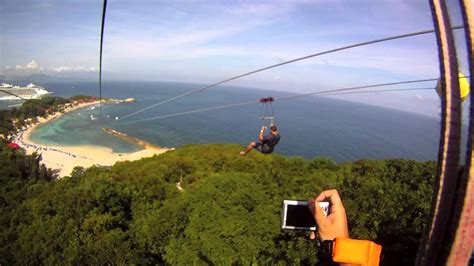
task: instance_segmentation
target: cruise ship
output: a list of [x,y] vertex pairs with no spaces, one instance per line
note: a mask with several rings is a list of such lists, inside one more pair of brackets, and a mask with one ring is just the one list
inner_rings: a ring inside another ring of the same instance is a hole
[[8,100],[31,99],[38,99],[45,95],[52,93],[48,91],[44,88],[31,83],[25,87],[17,86],[12,85],[7,83],[2,83],[0,86],[0,100]]

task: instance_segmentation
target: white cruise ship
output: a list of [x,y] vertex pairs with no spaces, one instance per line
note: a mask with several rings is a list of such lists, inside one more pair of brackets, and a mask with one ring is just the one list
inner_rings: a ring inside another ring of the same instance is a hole
[[3,82],[0,86],[0,100],[9,100],[32,99],[38,99],[45,95],[52,93],[48,91],[44,88],[31,83],[25,87],[15,86]]

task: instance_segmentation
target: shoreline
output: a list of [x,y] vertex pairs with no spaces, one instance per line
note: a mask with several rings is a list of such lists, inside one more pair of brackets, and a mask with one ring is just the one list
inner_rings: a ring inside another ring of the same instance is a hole
[[131,161],[164,153],[173,149],[167,148],[162,148],[154,146],[144,146],[142,150],[130,153],[114,153],[112,148],[99,146],[83,145],[48,145],[34,142],[30,137],[32,132],[38,127],[46,124],[65,115],[66,113],[93,105],[99,104],[99,100],[93,102],[83,103],[66,109],[63,113],[59,112],[50,115],[46,118],[40,117],[37,123],[31,124],[23,131],[21,131],[14,136],[14,142],[18,144],[29,154],[36,152],[42,156],[42,163],[53,170],[57,171],[58,179],[70,175],[74,167],[78,166],[86,168],[96,165],[105,166],[111,166],[120,161]]

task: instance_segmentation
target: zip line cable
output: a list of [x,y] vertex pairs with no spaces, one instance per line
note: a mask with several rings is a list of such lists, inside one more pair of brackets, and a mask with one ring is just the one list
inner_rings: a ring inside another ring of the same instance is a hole
[[[433,81],[438,81],[437,77],[432,79],[425,79],[415,80],[396,82],[377,84],[344,88],[322,91],[308,93],[289,96],[278,98],[274,98],[274,101],[280,101],[304,97],[318,95],[324,95],[322,96],[342,94],[337,92],[345,92],[370,88],[407,84],[419,83]],[[256,104],[260,103],[259,99],[258,101],[252,101],[233,104],[204,108],[181,112],[156,116],[154,117],[141,119],[124,122],[121,122],[121,124],[128,124],[138,122],[147,121],[164,118],[195,113],[222,109],[234,107],[247,105]],[[369,92],[407,91],[424,90],[434,90],[434,88],[424,88],[420,89],[397,89],[383,90],[361,91],[358,93]]]
[[0,91],[10,95],[18,98],[25,101],[28,101],[29,99],[24,98],[20,96],[5,90],[0,89]]
[[344,91],[358,90],[360,89],[373,88],[377,87],[390,86],[408,84],[427,82],[433,81],[437,81],[439,79],[437,78],[433,78],[429,79],[423,79],[415,80],[403,81],[386,83],[370,85],[359,86],[346,88],[331,90],[315,92],[284,97],[275,99],[276,100],[284,100],[302,97],[315,95],[327,93],[332,93]]
[[[150,118],[148,118],[126,122],[122,122],[121,124],[128,124],[138,122],[148,121],[153,120],[165,118],[190,114],[202,112],[218,110],[247,105],[256,104],[260,103],[260,101],[252,101],[250,102],[245,102],[234,104],[219,106],[199,109],[187,111],[176,113],[162,115]],[[434,88],[414,88],[412,89],[396,89],[382,90],[360,91],[351,92],[333,93],[329,93],[322,92],[320,96],[326,96],[341,95],[349,94],[372,93],[390,92],[401,91],[415,91],[430,90],[434,90]],[[287,100],[279,98],[274,100]]]
[[[345,50],[377,43],[399,39],[421,35],[432,33],[434,33],[434,30],[426,30],[422,31],[388,37],[380,39],[358,43],[329,50],[305,56],[294,59],[262,68],[242,74],[220,81],[209,85],[186,92],[157,103],[144,108],[130,114],[124,116],[122,119],[125,119],[150,109],[161,105],[198,92],[214,87],[218,85],[263,71],[281,66],[303,60],[323,55]],[[464,28],[464,26],[456,26],[451,29],[455,30]]]
[[355,94],[374,93],[392,92],[407,91],[416,91],[431,90],[435,90],[435,88],[410,88],[406,89],[394,89],[380,90],[376,90],[358,91],[349,92],[333,93],[323,94],[319,96],[325,96],[344,95]]
[[[349,90],[354,90],[386,86],[407,84],[424,82],[435,81],[439,79],[422,79],[420,80],[414,80],[379,84],[345,88],[333,90],[322,91],[309,93],[305,94],[301,94],[279,98],[273,100],[284,100],[306,96],[319,95],[323,96],[338,95],[350,94],[369,93],[388,92],[401,91],[411,91],[430,90],[434,90],[434,88],[395,89],[381,90],[359,91],[354,92]],[[121,122],[120,124],[127,124],[142,121],[152,120],[162,118],[173,116],[183,115],[187,114],[227,108],[258,103],[261,101],[253,101],[249,102],[206,108],[193,110],[165,115],[150,118],[125,122]],[[19,95],[10,92],[5,90],[0,89],[0,91],[25,101],[29,101],[33,100],[24,98]],[[69,113],[63,113],[63,115],[72,117],[81,120],[88,122],[90,120],[73,115]],[[45,108],[46,106],[35,102],[31,102],[34,104]],[[471,77],[469,75],[462,77],[467,79]],[[90,127],[91,125],[81,126],[82,127]],[[350,92],[343,92],[348,91]]]
[[100,116],[101,120],[103,115],[102,102],[102,65],[103,45],[104,30],[105,22],[106,10],[107,4],[107,0],[103,0],[103,7],[101,28],[100,43],[99,62],[99,100]]

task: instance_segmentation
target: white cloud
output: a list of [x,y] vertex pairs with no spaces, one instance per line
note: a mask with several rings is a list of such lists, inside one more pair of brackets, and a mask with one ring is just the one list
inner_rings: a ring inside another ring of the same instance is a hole
[[422,101],[425,99],[422,95],[418,94],[415,94],[416,99]]
[[31,69],[37,69],[39,66],[37,62],[33,59],[33,60],[26,65],[26,68]]
[[55,67],[47,68],[48,71],[53,72],[93,72],[98,71],[98,69],[94,67],[87,67],[75,66],[77,67],[71,66],[58,66],[60,67]]
[[234,15],[260,17],[269,17],[279,15],[287,12],[291,10],[296,6],[301,3],[290,1],[279,1],[281,2],[274,1],[276,2],[260,3],[243,3],[239,5],[224,9],[224,12],[227,12],[229,14]]
[[254,23],[244,23],[231,25],[231,24],[224,25],[220,27],[215,26],[211,27],[204,27],[200,30],[188,30],[184,29],[179,33],[173,32],[173,33],[160,36],[148,36],[144,34],[137,36],[136,34],[125,32],[112,36],[108,42],[108,48],[105,52],[115,59],[123,59],[127,58],[140,59],[169,59],[178,60],[186,58],[193,58],[212,55],[220,55],[232,53],[236,53],[240,54],[242,49],[233,47],[220,49],[207,48],[199,47],[221,38],[249,30],[260,25],[261,22]]
[[34,70],[41,70],[41,69],[36,61],[36,60],[33,59],[33,60],[29,62],[24,66],[20,65],[16,65],[14,68],[10,67],[5,67],[6,69],[11,70],[13,69],[17,71],[29,70],[33,71]]
[[[134,59],[132,60],[153,59],[178,60],[217,55],[236,55],[248,54],[240,47],[209,47],[214,43],[239,34],[249,32],[263,26],[270,25],[278,21],[298,5],[290,1],[278,1],[265,3],[252,3],[201,5],[194,10],[189,7],[183,11],[181,8],[174,9],[167,6],[168,13],[162,14],[158,19],[156,14],[133,8],[129,10],[121,10],[120,15],[112,13],[108,27],[109,34],[106,38],[106,45],[105,54],[115,60]],[[200,13],[209,15],[204,19],[195,15]],[[135,25],[137,20],[142,22],[139,28],[130,26]]]
[[35,59],[33,59],[25,65],[17,65],[13,67],[9,66],[5,66],[3,70],[5,74],[24,75],[36,73],[57,73],[62,72],[60,73],[71,72],[93,72],[98,71],[96,67],[71,66],[67,66],[45,67],[41,66]]
[[[379,70],[403,75],[424,76],[430,77],[438,74],[438,64],[435,44],[431,46],[417,47],[400,47],[393,45],[376,45],[369,47],[327,55],[301,61],[297,63],[299,66],[305,65],[309,67],[316,65],[321,65],[329,67],[341,67],[361,70],[366,69]],[[261,45],[246,45],[246,47],[229,45],[225,46],[189,47],[186,49],[170,49],[154,55],[162,59],[177,60],[201,58],[209,56],[252,57],[268,60],[273,63],[279,63],[326,50],[324,47],[316,47],[312,49],[308,47],[300,49],[283,45],[270,47],[265,47]]]

